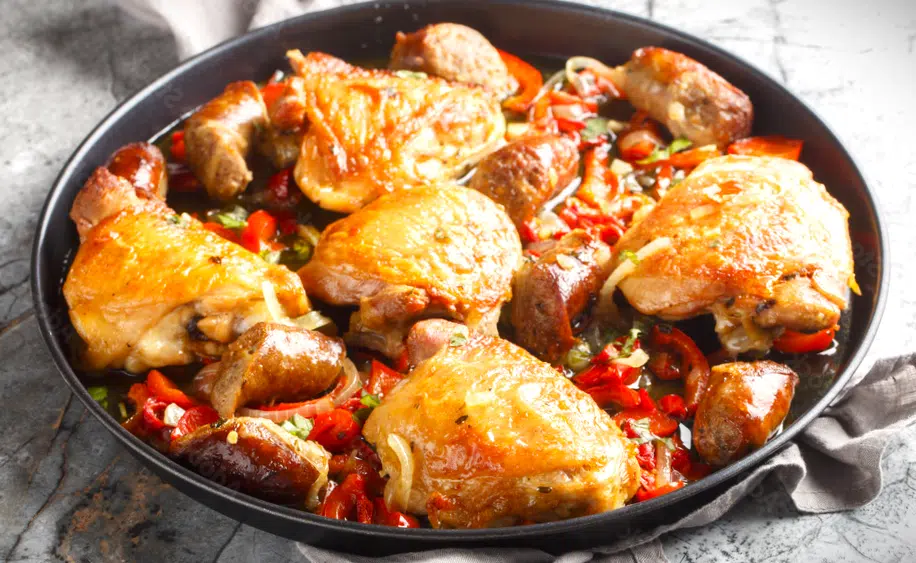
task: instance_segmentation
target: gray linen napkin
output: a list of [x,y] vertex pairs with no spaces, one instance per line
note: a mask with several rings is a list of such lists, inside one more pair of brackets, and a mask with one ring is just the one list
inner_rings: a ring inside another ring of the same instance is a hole
[[[588,561],[611,563],[643,563],[667,561],[658,538],[668,531],[705,525],[719,518],[772,473],[782,483],[799,512],[820,513],[852,509],[868,503],[878,495],[881,487],[881,456],[892,434],[916,419],[916,355],[879,360],[864,377],[798,437],[794,443],[756,469],[711,502],[674,522],[593,550],[568,553],[558,558],[540,550],[528,549],[448,549],[397,555],[381,559],[397,563],[489,563],[498,561],[578,563]],[[325,9],[357,0],[198,0],[194,2],[176,2],[172,0],[119,0],[126,11],[147,21],[173,30],[180,57],[185,58],[242,32],[309,11]],[[326,563],[361,562],[377,559],[341,554],[301,544],[299,549],[307,560]]]

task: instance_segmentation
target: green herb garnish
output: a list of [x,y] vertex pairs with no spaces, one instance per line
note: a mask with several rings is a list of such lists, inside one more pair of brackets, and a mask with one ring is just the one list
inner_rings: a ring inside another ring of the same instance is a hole
[[608,119],[600,117],[593,117],[585,120],[585,128],[580,131],[581,140],[588,142],[594,141],[599,137],[608,133]]
[[449,343],[449,347],[459,347],[463,345],[467,342],[468,338],[467,334],[460,331],[456,331],[450,336]]
[[247,222],[248,212],[242,207],[237,205],[233,207],[222,211],[213,215],[211,219],[229,229],[241,229],[247,227]]
[[664,149],[656,147],[650,155],[644,159],[637,161],[637,164],[644,165],[666,160],[670,158],[674,154],[688,148],[693,144],[685,138],[678,138],[674,140]]
[[636,420],[630,420],[629,425],[630,429],[637,434],[637,437],[633,439],[639,445],[656,440],[663,442],[670,450],[675,450],[676,447],[673,441],[670,437],[662,438],[655,435],[651,432],[649,417]]
[[425,79],[429,76],[426,73],[417,71],[403,70],[396,70],[394,74],[401,78],[406,78]]
[[377,395],[366,393],[364,390],[360,402],[361,404],[368,408],[373,408],[378,407],[381,403],[380,399]]
[[87,388],[87,390],[92,398],[94,400],[101,405],[104,409],[108,410],[108,388],[105,386],[95,386]]
[[284,422],[281,426],[282,428],[291,434],[301,439],[306,440],[314,425],[313,421],[298,414],[294,414],[291,418]]
[[582,340],[578,340],[566,354],[565,365],[573,371],[578,372],[584,369],[590,365],[592,357],[592,352],[588,343]]
[[620,357],[627,357],[631,355],[633,351],[636,342],[641,332],[639,328],[631,328],[626,340],[620,351]]
[[309,261],[312,255],[314,246],[309,241],[300,238],[295,241],[291,249],[290,249],[295,255],[296,260],[304,263]]
[[278,264],[280,261],[281,252],[279,251],[264,249],[259,253],[260,257],[269,263],[274,264]]
[[630,250],[624,250],[620,252],[620,259],[632,261],[634,265],[639,265],[640,261],[638,255],[634,252]]

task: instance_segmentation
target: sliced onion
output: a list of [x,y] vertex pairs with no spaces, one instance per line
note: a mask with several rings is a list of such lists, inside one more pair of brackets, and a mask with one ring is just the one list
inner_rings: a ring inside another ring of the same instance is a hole
[[363,385],[356,367],[350,359],[345,358],[342,363],[342,374],[334,390],[330,395],[335,406],[340,406],[356,394],[361,389]]
[[288,318],[279,302],[273,285],[267,281],[263,281],[261,287],[264,301],[269,313],[274,321],[286,324],[290,323],[289,322]]
[[599,311],[615,311],[616,308],[613,302],[613,294],[617,286],[623,279],[631,274],[635,271],[637,262],[647,258],[671,246],[672,242],[670,238],[666,237],[661,237],[647,244],[635,253],[636,257],[636,261],[628,259],[625,260],[615,268],[602,287],[599,294]]
[[649,356],[646,351],[640,348],[633,351],[629,356],[622,358],[616,358],[612,361],[613,363],[627,366],[637,368],[641,367],[647,363],[649,359]]
[[588,90],[583,78],[578,73],[583,70],[590,69],[597,75],[609,79],[619,91],[623,82],[623,76],[620,70],[611,68],[596,59],[583,56],[570,57],[566,62],[565,69],[565,78],[569,81],[580,96],[585,96]]
[[398,459],[399,468],[397,478],[390,480],[385,489],[385,501],[389,509],[404,511],[408,509],[409,498],[412,487],[414,468],[414,462],[409,443],[402,436],[395,434],[389,434],[387,441],[388,445]]
[[298,317],[293,321],[295,325],[308,330],[315,330],[333,323],[332,319],[322,314],[320,311],[313,310],[299,317]]
[[306,402],[294,408],[279,410],[264,410],[245,408],[239,409],[238,414],[241,416],[267,419],[277,423],[282,423],[297,414],[306,418],[312,418],[316,416],[330,411],[334,409],[335,405],[330,395],[326,395],[317,399]]
[[174,427],[177,426],[178,422],[186,412],[182,407],[174,403],[170,403],[165,409],[163,415],[163,421],[166,426]]
[[532,104],[549,92],[554,90],[558,85],[562,85],[563,81],[566,79],[566,75],[565,71],[561,70],[552,75],[544,84],[532,101]]
[[655,440],[656,460],[656,469],[655,486],[660,488],[669,484],[671,480],[671,454],[666,444],[660,440]]
[[566,105],[555,105],[551,107],[554,117],[571,121],[579,122],[583,121],[594,114],[582,108],[582,106],[573,104]]
[[627,151],[643,142],[648,142],[657,147],[663,145],[662,140],[656,135],[648,129],[635,129],[618,138],[618,149],[621,151]]

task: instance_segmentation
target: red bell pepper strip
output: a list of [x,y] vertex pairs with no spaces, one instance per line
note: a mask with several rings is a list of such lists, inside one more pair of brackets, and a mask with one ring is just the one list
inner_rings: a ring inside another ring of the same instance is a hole
[[661,487],[654,487],[650,488],[642,487],[637,491],[636,498],[638,502],[642,502],[672,492],[681,488],[686,484],[682,481],[676,481],[667,484]]
[[610,144],[602,144],[588,150],[584,156],[584,171],[581,184],[577,191],[576,196],[591,205],[599,208],[609,203],[619,194],[619,184],[617,176],[608,169]]
[[170,150],[170,154],[173,160],[180,162],[186,162],[186,147],[184,137],[185,134],[183,130],[173,132],[171,137]]
[[543,86],[543,78],[541,72],[515,55],[499,50],[499,54],[506,66],[509,72],[519,82],[519,90],[517,94],[503,101],[503,107],[512,111],[523,113],[530,107],[535,97]]
[[261,95],[266,107],[270,109],[273,105],[282,95],[286,89],[286,84],[283,82],[275,82],[265,85],[260,91]]
[[685,384],[685,397],[688,414],[693,415],[706,390],[710,373],[710,368],[706,358],[691,338],[678,329],[667,325],[655,325],[652,330],[652,341],[656,348],[678,354],[681,360],[680,372]]
[[149,431],[154,432],[165,428],[164,415],[164,411],[170,403],[151,396],[144,404],[142,408],[142,418],[144,427]]
[[365,480],[360,474],[349,474],[341,484],[328,493],[324,501],[318,510],[319,514],[326,517],[341,520],[355,520],[361,523],[369,524],[373,522],[374,505],[365,492]]
[[403,374],[396,371],[377,360],[373,359],[371,363],[370,374],[369,379],[366,385],[366,392],[380,397],[386,394],[399,382],[404,378]]
[[239,237],[236,232],[218,223],[212,222],[206,222],[201,226],[205,229],[218,235],[223,238],[232,242],[239,243]]
[[639,464],[640,468],[646,471],[654,471],[656,464],[655,445],[651,442],[646,442],[639,445],[637,449],[637,455],[636,457]]
[[659,400],[658,405],[662,412],[676,419],[685,419],[687,415],[686,405],[684,399],[678,395],[672,394],[663,396]]
[[183,392],[167,377],[157,370],[151,370],[147,377],[147,385],[150,395],[156,398],[167,403],[174,403],[185,409],[195,406],[198,402],[188,396]]
[[339,452],[348,446],[360,433],[360,426],[349,411],[339,408],[314,416],[314,425],[307,439],[317,442],[331,452]]
[[819,352],[829,348],[839,327],[835,326],[812,334],[808,334],[799,332],[786,330],[783,334],[774,341],[774,348],[782,353],[797,354]]
[[420,528],[419,521],[412,516],[401,512],[388,510],[383,498],[377,498],[374,500],[375,516],[375,523],[387,526],[403,528]]
[[703,146],[675,153],[668,158],[665,162],[676,168],[687,170],[691,170],[706,160],[721,156],[721,152],[714,146]]
[[171,432],[170,439],[175,440],[199,428],[213,423],[218,421],[220,417],[216,410],[206,405],[201,405],[187,409],[174,428]]
[[248,216],[246,228],[242,231],[240,239],[242,245],[251,252],[258,253],[262,250],[262,245],[266,245],[276,234],[277,230],[277,223],[275,218],[271,214],[264,210],[258,210]]
[[578,105],[584,110],[593,113],[597,112],[598,108],[597,101],[584,99],[574,94],[563,91],[551,91],[546,94],[553,105]]
[[803,141],[792,139],[777,135],[773,136],[753,137],[742,139],[731,144],[728,148],[728,154],[739,155],[765,156],[778,157],[793,160],[798,160],[803,147]]
[[650,432],[656,436],[663,437],[672,435],[678,428],[678,422],[660,411],[645,389],[639,389],[639,405],[621,411],[614,416],[615,421],[628,437],[635,438],[639,435],[629,427],[630,423],[637,420],[648,419]]

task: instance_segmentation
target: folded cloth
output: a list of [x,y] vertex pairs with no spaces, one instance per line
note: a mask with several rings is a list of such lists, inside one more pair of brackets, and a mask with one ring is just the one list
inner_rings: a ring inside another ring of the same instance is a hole
[[[487,563],[498,561],[578,563],[588,561],[637,563],[667,561],[658,538],[668,531],[705,525],[719,518],[772,474],[782,483],[797,509],[803,512],[820,513],[852,509],[866,504],[877,496],[881,487],[881,457],[892,434],[916,419],[916,355],[879,360],[858,383],[848,387],[845,395],[806,428],[792,444],[751,472],[712,501],[676,521],[593,550],[572,552],[559,557],[535,549],[447,549],[397,555],[381,559],[397,563]],[[171,29],[175,36],[180,56],[187,57],[250,28],[259,27],[305,12],[329,8],[353,0],[199,0],[189,3],[170,0],[120,0],[125,10],[143,19]],[[308,561],[333,563],[370,561],[368,557],[347,555],[300,544],[300,551]]]

